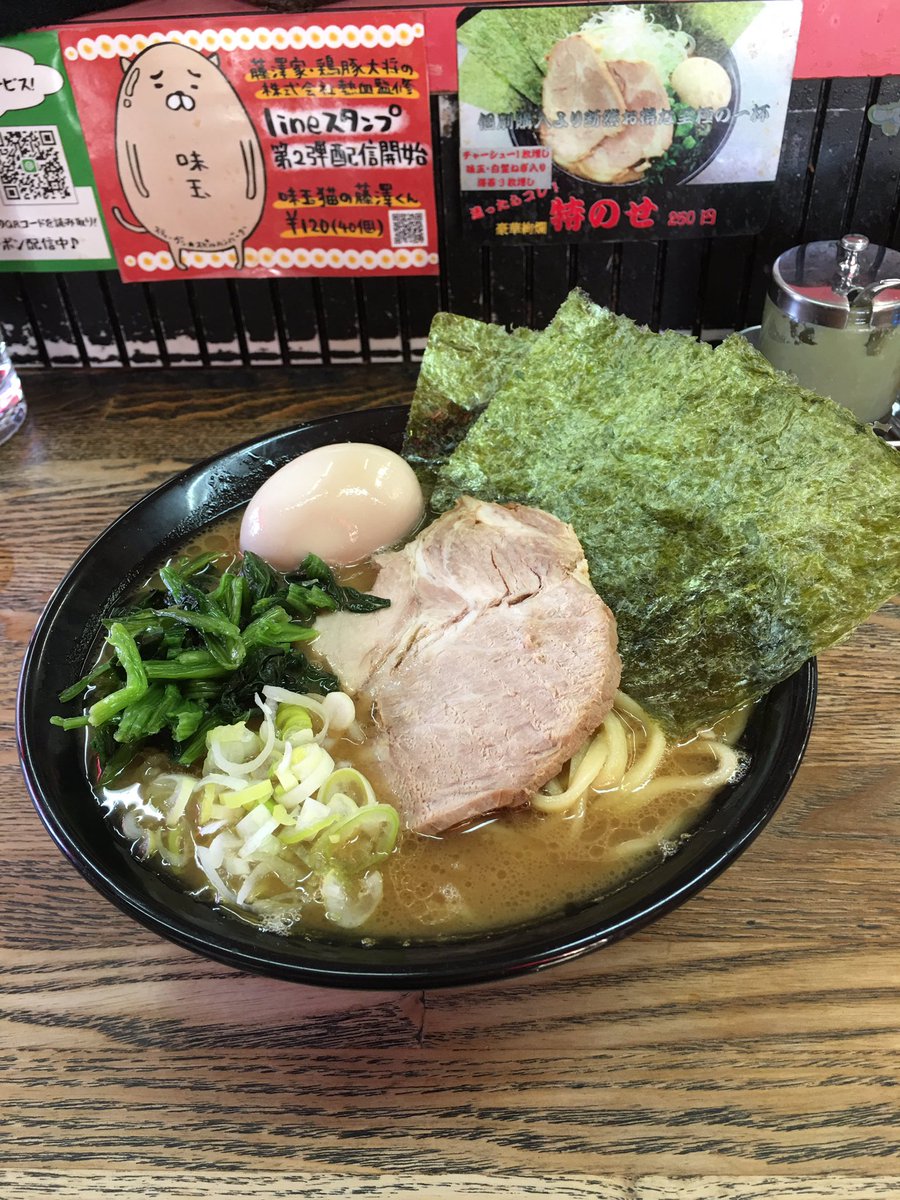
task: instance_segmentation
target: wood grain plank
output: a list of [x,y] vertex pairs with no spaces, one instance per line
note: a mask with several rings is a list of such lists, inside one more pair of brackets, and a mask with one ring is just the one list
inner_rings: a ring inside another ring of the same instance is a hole
[[[5,1088],[9,1117],[0,1123],[7,1167],[48,1169],[169,1168],[174,1140],[181,1159],[199,1170],[275,1170],[391,1172],[531,1173],[551,1181],[560,1174],[637,1174],[651,1166],[664,1175],[805,1175],[897,1173],[898,1116],[893,1085],[884,1079],[862,1085],[848,1107],[846,1084],[818,1079],[814,1070],[786,1073],[776,1066],[759,1082],[737,1082],[709,1091],[710,1066],[696,1075],[669,1060],[666,1041],[654,1045],[653,1083],[620,1078],[634,1057],[627,1048],[605,1054],[482,1048],[478,1056],[464,1053],[462,1042],[446,1049],[357,1046],[352,1025],[335,1021],[336,1035],[349,1039],[342,1047],[245,1048],[229,1041],[188,1051],[142,1043],[140,1022],[129,1056],[56,1043],[40,1048],[24,1045],[15,1056],[16,1076]],[[646,1063],[649,1047],[637,1056]]]
[[366,1175],[261,1171],[250,1180],[217,1171],[145,1173],[130,1171],[119,1173],[78,1171],[70,1173],[27,1171],[0,1171],[0,1195],[22,1200],[78,1200],[82,1197],[131,1196],[155,1200],[198,1200],[210,1196],[222,1200],[278,1200],[299,1195],[312,1200],[376,1197],[380,1200],[405,1200],[412,1195],[424,1200],[508,1200],[516,1197],[552,1200],[782,1200],[789,1194],[801,1200],[893,1200],[900,1191],[900,1176],[888,1179],[834,1176],[827,1179],[783,1177],[686,1179],[654,1175],[629,1178],[565,1176],[549,1182],[542,1177],[405,1173]]

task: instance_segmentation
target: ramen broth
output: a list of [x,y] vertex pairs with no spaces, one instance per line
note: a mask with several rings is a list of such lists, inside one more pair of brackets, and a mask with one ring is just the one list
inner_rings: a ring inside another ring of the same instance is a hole
[[[607,893],[648,870],[676,850],[681,841],[706,813],[715,792],[669,791],[642,804],[636,796],[624,809],[617,795],[591,792],[567,813],[542,813],[528,807],[508,811],[441,836],[405,835],[394,855],[383,865],[384,899],[365,927],[367,933],[395,936],[469,933],[521,923]],[[710,770],[714,761],[705,738],[671,747],[657,772],[692,777]],[[632,762],[640,755],[647,738],[641,722],[627,719]],[[744,729],[745,713],[719,734],[732,740]]]
[[[652,785],[627,795],[613,788],[588,792],[564,812],[542,812],[528,806],[481,819],[441,835],[422,835],[403,830],[395,850],[380,866],[384,886],[381,904],[354,934],[367,938],[405,939],[463,936],[522,923],[608,893],[649,870],[674,851],[707,812],[721,786],[697,788],[691,784],[717,766],[713,743],[735,745],[743,733],[751,706],[683,744],[669,744],[653,778],[683,776],[687,785],[654,793]],[[159,816],[146,801],[147,790],[154,777],[172,769],[172,762],[159,751],[151,751],[133,762],[112,788],[100,792],[105,809],[125,822],[123,831],[140,854],[141,829],[159,825]],[[308,902],[286,920],[283,906],[274,915],[236,909],[246,920],[284,932],[335,931],[320,904]],[[365,739],[361,744],[344,736],[329,747],[336,762],[354,766],[370,780],[381,803],[394,803]],[[183,865],[166,863],[166,853],[149,859],[202,898],[213,899],[211,887],[188,847]],[[630,708],[617,705],[616,713],[626,732],[629,765],[641,759],[655,730]],[[189,555],[213,550],[234,551],[237,520],[226,520],[184,549]],[[341,581],[364,589],[372,586],[374,570],[362,567],[340,574]],[[199,800],[193,799],[186,810],[191,830],[199,830]],[[283,901],[283,886],[273,879],[272,898]],[[356,713],[364,734],[372,714]],[[564,772],[556,791],[568,784]],[[746,765],[738,752],[739,772]]]

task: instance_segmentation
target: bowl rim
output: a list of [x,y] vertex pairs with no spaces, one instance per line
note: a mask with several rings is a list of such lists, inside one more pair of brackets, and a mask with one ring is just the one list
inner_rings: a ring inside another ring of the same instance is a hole
[[[817,697],[817,665],[814,657],[769,693],[762,710],[773,704],[790,742],[773,747],[768,755],[769,787],[758,785],[734,820],[717,805],[693,832],[683,850],[613,892],[566,911],[494,933],[452,940],[412,943],[384,942],[370,948],[350,939],[280,937],[262,932],[247,922],[163,884],[121,846],[115,849],[130,862],[125,884],[103,865],[99,850],[85,846],[46,784],[39,747],[48,730],[34,725],[31,714],[41,661],[72,591],[101,549],[162,498],[183,492],[226,462],[239,462],[280,445],[312,438],[311,445],[290,451],[284,461],[325,441],[378,440],[373,437],[348,437],[345,429],[381,419],[396,434],[406,421],[407,403],[330,415],[247,440],[184,469],[137,500],[90,542],[57,585],[39,617],[24,657],[16,695],[16,735],[21,767],[32,803],[52,840],[90,885],[138,923],[175,944],[239,970],[319,986],[377,990],[447,987],[487,982],[547,969],[612,943],[662,917],[708,885],[749,846],[773,816],[793,782],[809,741]],[[245,504],[249,496],[198,521],[197,529]],[[80,783],[93,796],[84,770]],[[738,795],[743,780],[732,789]]]

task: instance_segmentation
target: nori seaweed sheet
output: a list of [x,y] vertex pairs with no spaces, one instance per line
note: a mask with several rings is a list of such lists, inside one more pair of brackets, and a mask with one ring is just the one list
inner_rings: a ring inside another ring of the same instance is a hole
[[530,106],[530,101],[513,87],[508,80],[498,73],[487,59],[475,50],[468,49],[459,66],[458,91],[460,99],[491,113],[518,112]]
[[510,83],[515,89],[537,105],[541,104],[543,76],[502,10],[486,8],[458,27],[458,39],[471,50],[475,51],[492,65],[495,73]]
[[514,371],[537,334],[527,329],[517,329],[509,334],[503,327],[441,311],[433,318],[404,436],[403,453],[425,483],[446,460],[462,439],[470,425],[485,408],[499,387]]
[[515,8],[505,10],[506,19],[542,74],[547,74],[547,56],[557,42],[578,31],[585,22],[596,13],[603,11],[603,6],[569,6],[563,7]]
[[460,494],[536,505],[572,524],[584,547],[594,585],[617,616],[625,687],[670,729],[682,733],[705,727],[736,706],[762,695],[812,657],[849,633],[900,588],[900,456],[838,404],[799,387],[792,377],[777,371],[743,339],[734,335],[716,349],[674,332],[653,334],[573,293],[501,387],[441,471],[434,506],[447,507]]
[[687,5],[680,14],[683,28],[700,42],[706,39],[713,39],[730,48],[765,6],[758,0],[734,0],[726,6],[718,2],[697,2]]

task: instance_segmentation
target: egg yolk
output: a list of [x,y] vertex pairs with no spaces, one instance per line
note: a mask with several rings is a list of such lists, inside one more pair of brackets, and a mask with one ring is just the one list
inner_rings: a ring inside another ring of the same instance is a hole
[[310,450],[279,469],[258,489],[245,510],[240,533],[240,549],[254,552],[278,570],[293,571],[310,552],[332,565],[351,564],[403,539],[419,525],[425,508],[420,484],[408,463],[397,454],[381,446],[363,443],[340,443]]

